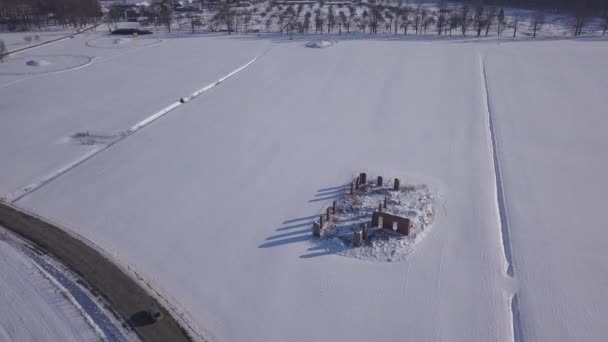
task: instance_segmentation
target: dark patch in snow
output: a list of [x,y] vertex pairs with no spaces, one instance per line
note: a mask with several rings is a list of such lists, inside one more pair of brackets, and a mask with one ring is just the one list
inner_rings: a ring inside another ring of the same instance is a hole
[[333,46],[335,44],[334,42],[322,40],[323,41],[312,41],[307,43],[306,46],[306,47],[313,48],[325,48]]
[[123,137],[127,134],[126,132],[114,133],[106,133],[86,131],[84,132],[78,132],[70,136],[70,142],[83,145],[106,145],[110,144]]
[[78,55],[42,55],[38,56],[32,56],[10,59],[0,65],[0,75],[31,75],[65,71],[75,69],[90,64],[92,60],[90,57]]

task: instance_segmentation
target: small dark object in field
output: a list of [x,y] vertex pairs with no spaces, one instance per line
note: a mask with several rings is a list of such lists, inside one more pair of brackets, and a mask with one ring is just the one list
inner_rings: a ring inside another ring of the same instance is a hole
[[143,30],[132,28],[126,28],[122,29],[118,29],[111,32],[112,35],[131,35],[136,34],[141,35],[152,34],[152,32],[147,30]]
[[382,186],[383,184],[383,178],[382,176],[378,176],[377,181],[377,186]]
[[397,190],[395,191],[399,190],[400,186],[400,180],[397,178],[395,178],[394,183],[394,190]]

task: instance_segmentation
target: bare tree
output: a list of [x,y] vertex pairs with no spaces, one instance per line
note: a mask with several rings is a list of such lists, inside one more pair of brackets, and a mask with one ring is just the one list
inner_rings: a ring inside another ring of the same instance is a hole
[[435,23],[435,18],[432,13],[428,13],[427,15],[422,22],[422,26],[424,30],[424,34],[426,34],[429,26]]
[[377,29],[380,23],[384,22],[384,18],[382,12],[382,6],[375,0],[370,0],[369,3],[369,7],[370,11],[369,16],[369,20],[370,34],[377,34]]
[[478,38],[481,34],[481,32],[486,23],[485,10],[482,0],[478,0],[478,1],[475,7],[474,17],[473,22],[474,20],[474,25]]
[[458,19],[461,30],[463,36],[466,36],[466,32],[471,22],[471,17],[470,8],[468,2],[465,1],[462,6],[460,12],[459,18]]
[[0,63],[4,62],[5,59],[8,51],[7,50],[6,46],[3,40],[0,39]]
[[304,10],[304,5],[302,4],[298,4],[296,9],[294,25],[297,30],[299,30],[300,33],[303,34],[303,21],[302,14]]
[[249,26],[253,18],[253,10],[245,10],[243,14],[243,22],[245,29],[245,34],[249,34],[248,33]]
[[498,14],[497,19],[497,32],[498,36],[500,36],[506,26],[506,24],[504,10],[501,8]]
[[346,23],[347,33],[350,33],[350,28],[351,24],[355,19],[357,15],[355,6],[350,5],[352,6],[348,6],[349,13],[348,20]]
[[438,35],[441,35],[444,30],[444,29],[447,25],[448,19],[448,13],[446,9],[440,9],[438,13],[437,20],[437,31]]
[[[218,8],[216,14],[212,17],[211,21],[217,26],[221,25],[225,25],[228,32],[230,35],[234,31],[235,21],[235,11],[231,5],[231,0],[224,0]],[[271,24],[273,18],[272,15],[269,19]]]
[[538,9],[535,13],[532,19],[532,20],[533,37],[536,37],[538,31],[540,31],[545,21],[545,17],[544,10],[542,9]]
[[[392,30],[393,22],[397,23],[396,22],[396,21],[391,10],[387,8],[384,12],[384,19],[385,17],[387,21],[388,19],[388,23],[387,25],[389,29],[389,33],[391,33],[390,30]],[[396,35],[396,31],[395,29],[395,33]]]
[[292,6],[288,6],[279,16],[280,28],[280,32],[287,31],[291,39],[293,31],[296,27],[297,19],[296,11],[294,10]]
[[488,8],[486,12],[487,12],[485,24],[485,36],[487,37],[491,26],[496,18],[497,14],[497,8],[494,4]]
[[338,17],[339,27],[339,35],[341,35],[343,26],[346,27],[347,18],[343,11],[339,11]]
[[416,34],[419,34],[419,29],[421,26],[421,16],[419,8],[418,10],[417,8],[414,14],[413,23],[413,24],[415,31]]
[[331,33],[336,24],[336,17],[335,12],[333,8],[333,5],[330,5],[327,14],[327,28],[328,33]]
[[196,28],[202,26],[202,21],[200,17],[193,15],[192,15],[188,17],[190,23],[191,29],[191,33],[195,33]]
[[590,15],[590,12],[587,6],[587,0],[577,0],[573,8],[572,12],[574,27],[574,36],[582,35],[582,29],[589,19]]
[[171,5],[171,1],[167,0],[163,0],[161,3],[159,14],[159,20],[161,24],[165,25],[169,33],[170,31],[171,33],[171,27],[173,20],[173,9]]
[[518,27],[521,20],[521,16],[520,15],[516,13],[512,18],[509,25],[512,29],[513,27],[513,38],[515,38],[517,33]]
[[400,9],[399,16],[400,26],[404,31],[404,35],[407,35],[407,31],[408,27],[412,24],[410,17],[410,15],[411,11],[409,7],[404,7]]
[[369,15],[366,9],[365,9],[359,18],[357,18],[359,30],[362,32],[365,32],[368,22],[368,19]]
[[323,26],[324,20],[322,16],[322,13],[319,7],[315,11],[314,17],[315,31],[317,33],[323,33]]
[[421,34],[423,28],[426,34],[426,29],[428,25],[427,22],[428,16],[429,18],[429,12],[426,8],[422,7],[420,9],[420,23],[421,27],[420,32]]
[[606,33],[608,29],[608,8],[605,8],[602,13],[603,29],[602,35],[603,37]]
[[118,21],[119,23],[122,18],[123,20],[124,13],[122,9],[118,6],[115,5],[110,7],[108,14],[108,29],[111,30],[109,25],[111,24],[109,23],[113,24],[115,31],[118,27]]
[[302,34],[305,30],[307,34],[310,28],[311,20],[312,15],[310,11],[307,11],[304,16],[304,18],[302,28]]

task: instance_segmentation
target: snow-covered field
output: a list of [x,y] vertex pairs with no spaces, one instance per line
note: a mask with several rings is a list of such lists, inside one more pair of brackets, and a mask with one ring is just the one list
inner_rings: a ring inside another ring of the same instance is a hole
[[[66,225],[92,240],[140,274],[185,312],[194,325],[221,341],[367,341],[469,341],[602,340],[608,333],[602,323],[608,315],[605,291],[608,272],[607,234],[602,231],[601,197],[608,189],[604,175],[608,161],[602,138],[608,121],[604,116],[607,69],[603,67],[608,48],[604,41],[495,42],[491,41],[389,41],[381,38],[341,40],[324,49],[306,49],[306,42],[253,36],[164,36],[160,44],[114,48],[93,47],[85,43],[101,35],[89,34],[34,51],[39,55],[83,55],[92,57],[92,63],[75,70],[34,76],[0,75],[0,156],[3,162],[0,191],[6,198]],[[436,192],[434,226],[403,261],[379,263],[345,257],[312,241],[311,223],[360,171],[398,177],[408,184],[427,184]],[[137,126],[153,114],[236,69],[239,73],[144,126]],[[85,131],[100,141],[72,139]],[[65,173],[58,172],[87,156],[93,156]]]
[[[100,34],[82,34],[73,39],[19,54],[0,66],[0,109],[4,115],[0,127],[0,156],[10,156],[11,163],[3,164],[3,175],[0,179],[0,197],[13,198],[81,156],[95,152],[97,145],[75,143],[70,137],[78,133],[91,132],[101,136],[117,136],[142,120],[186,95],[214,81],[260,54],[267,42],[261,41],[243,42],[217,37],[199,40],[185,36],[158,44],[158,38],[140,38],[155,44],[135,43],[119,44],[125,48],[108,47],[116,37]],[[48,61],[45,65],[33,66],[26,63],[31,60]],[[63,71],[53,72],[37,72],[42,68],[54,68]],[[91,61],[77,64],[84,56]]]
[[74,30],[66,29],[62,29],[58,28],[45,28],[44,31],[18,32],[0,32],[0,40],[3,40],[7,49],[11,51],[26,47],[61,38],[76,32]]
[[497,142],[501,161],[517,283],[520,300],[521,319],[525,341],[571,340],[599,341],[608,336],[608,328],[603,322],[608,316],[608,297],[606,293],[608,282],[608,235],[604,228],[603,206],[608,188],[608,154],[606,138],[608,119],[606,115],[608,87],[608,70],[604,56],[608,55],[608,42],[569,41],[564,42],[529,44],[522,48],[516,43],[506,49],[502,47],[493,49],[488,58],[488,70],[491,105],[496,126]]

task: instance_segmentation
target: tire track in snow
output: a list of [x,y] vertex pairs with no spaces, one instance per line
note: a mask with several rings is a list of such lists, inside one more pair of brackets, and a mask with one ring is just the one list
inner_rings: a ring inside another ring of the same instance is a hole
[[489,92],[488,88],[485,61],[483,55],[480,60],[481,68],[482,84],[485,94],[485,99],[484,103],[488,121],[488,127],[490,136],[491,152],[493,161],[496,195],[496,203],[498,214],[500,219],[499,223],[501,232],[503,250],[503,254],[505,258],[505,264],[506,272],[509,277],[514,277],[514,272],[512,250],[510,236],[510,227],[502,177],[499,157],[498,157],[495,131]]
[[518,293],[514,293],[511,297],[510,302],[510,308],[512,316],[512,323],[511,321],[513,332],[513,342],[524,342],[520,316],[519,301]]
[[73,169],[117,143],[121,141],[157,120],[168,113],[191,100],[214,88],[231,77],[245,69],[258,60],[270,50],[268,49],[260,55],[254,58],[245,64],[227,74],[216,81],[196,91],[189,96],[183,97],[164,108],[132,126],[126,131],[121,134],[114,140],[106,144],[98,146],[78,159],[60,168],[54,172],[33,183],[27,185],[19,189],[6,198],[8,202],[13,203],[32,193],[52,181]]

